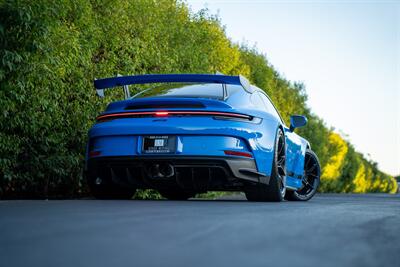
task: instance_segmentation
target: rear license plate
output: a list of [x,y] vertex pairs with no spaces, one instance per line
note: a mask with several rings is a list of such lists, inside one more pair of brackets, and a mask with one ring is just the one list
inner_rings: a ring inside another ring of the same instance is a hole
[[168,153],[175,153],[176,147],[176,137],[174,136],[144,136],[143,139],[142,153],[147,154]]

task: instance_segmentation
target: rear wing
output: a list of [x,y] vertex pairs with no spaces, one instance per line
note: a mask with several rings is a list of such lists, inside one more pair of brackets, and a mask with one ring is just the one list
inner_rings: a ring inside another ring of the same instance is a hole
[[120,76],[94,80],[94,85],[96,89],[98,97],[104,97],[104,89],[120,86],[124,87],[125,98],[129,98],[130,96],[129,90],[128,86],[134,84],[159,83],[170,83],[174,82],[191,83],[214,83],[225,84],[240,85],[248,92],[252,94],[253,90],[248,80],[244,77],[240,75],[238,76],[203,74],[150,74],[146,75]]

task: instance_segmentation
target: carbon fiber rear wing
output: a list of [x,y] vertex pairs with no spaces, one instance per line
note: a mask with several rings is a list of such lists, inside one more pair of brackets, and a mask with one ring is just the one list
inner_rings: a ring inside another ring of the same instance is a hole
[[248,80],[244,77],[240,75],[238,76],[203,74],[150,74],[146,75],[120,76],[94,80],[94,85],[96,89],[98,97],[104,97],[104,89],[111,88],[121,86],[124,88],[125,98],[130,98],[129,90],[128,86],[134,84],[161,83],[215,83],[224,84],[241,85],[245,91],[251,93],[253,90]]

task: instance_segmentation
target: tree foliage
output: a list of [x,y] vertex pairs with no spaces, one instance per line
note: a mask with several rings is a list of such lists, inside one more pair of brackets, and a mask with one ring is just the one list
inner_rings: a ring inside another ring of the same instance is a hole
[[[323,191],[366,192],[395,192],[396,184],[393,178],[379,171],[376,165],[366,160],[346,141],[326,127],[323,121],[310,111],[306,104],[307,96],[302,83],[293,83],[283,78],[257,49],[233,43],[226,35],[219,19],[203,10],[194,15],[182,1],[130,0],[111,1],[93,0],[0,0],[0,160],[0,193],[7,197],[71,196],[81,193],[85,188],[82,182],[82,170],[87,131],[92,124],[95,117],[112,98],[121,97],[120,92],[114,92],[103,101],[95,97],[92,82],[95,77],[107,77],[119,74],[170,73],[214,73],[218,71],[228,74],[243,74],[269,94],[287,123],[291,114],[306,114],[310,124],[299,132],[309,139],[324,166],[323,177]],[[142,193],[144,197],[154,193]]]

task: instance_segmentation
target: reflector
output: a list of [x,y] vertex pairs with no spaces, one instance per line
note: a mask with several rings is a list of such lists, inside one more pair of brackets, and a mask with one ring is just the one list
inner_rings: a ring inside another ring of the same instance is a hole
[[241,156],[246,157],[253,158],[252,154],[244,152],[236,151],[226,150],[224,151],[225,155],[228,155]]
[[90,151],[89,153],[89,157],[93,157],[100,156],[101,155],[101,151]]

